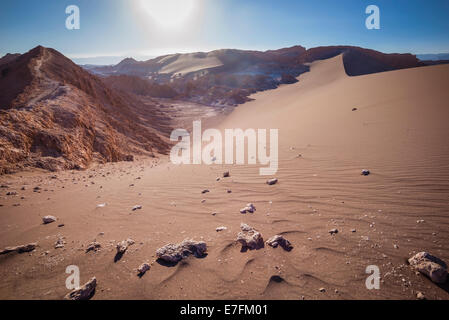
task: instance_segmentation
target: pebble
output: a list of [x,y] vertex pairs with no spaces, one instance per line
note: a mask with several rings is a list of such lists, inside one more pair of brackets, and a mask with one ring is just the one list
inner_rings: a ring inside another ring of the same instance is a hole
[[363,169],[361,174],[365,176],[366,176],[370,175],[370,171],[366,169]]
[[417,292],[417,295],[416,296],[418,300],[424,300],[426,299],[425,295],[421,292]]
[[48,215],[50,216],[45,216],[42,218],[43,222],[43,224],[48,224],[56,221],[56,217],[52,216]]

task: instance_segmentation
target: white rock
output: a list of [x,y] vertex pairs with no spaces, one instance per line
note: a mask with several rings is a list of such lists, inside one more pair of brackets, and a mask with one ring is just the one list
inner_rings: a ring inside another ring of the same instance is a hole
[[216,230],[218,232],[222,231],[227,230],[227,227],[223,226],[219,227],[217,227]]
[[266,184],[267,183],[269,185],[273,185],[277,183],[278,181],[278,179],[276,178],[271,179],[267,180]]

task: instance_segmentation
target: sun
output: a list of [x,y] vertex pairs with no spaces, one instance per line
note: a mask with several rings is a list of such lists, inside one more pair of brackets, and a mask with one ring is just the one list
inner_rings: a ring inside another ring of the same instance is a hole
[[140,5],[143,11],[148,14],[151,19],[158,25],[165,28],[178,28],[183,26],[191,17],[195,11],[197,4],[198,0],[140,0]]

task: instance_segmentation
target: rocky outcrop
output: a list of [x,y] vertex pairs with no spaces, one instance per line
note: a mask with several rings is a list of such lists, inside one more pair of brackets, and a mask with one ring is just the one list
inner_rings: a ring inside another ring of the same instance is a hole
[[169,130],[167,120],[160,117],[160,106],[144,103],[135,97],[108,87],[103,81],[76,65],[57,51],[39,46],[28,52],[0,65],[0,86],[2,90],[0,97],[0,173],[8,173],[28,167],[37,167],[54,171],[64,169],[84,169],[92,162],[105,162],[126,161],[134,154],[152,156],[169,151],[168,140],[160,134]]
[[440,284],[447,282],[447,266],[445,262],[438,258],[426,252],[420,252],[408,260],[409,264],[418,271],[423,274],[427,276],[434,282]]

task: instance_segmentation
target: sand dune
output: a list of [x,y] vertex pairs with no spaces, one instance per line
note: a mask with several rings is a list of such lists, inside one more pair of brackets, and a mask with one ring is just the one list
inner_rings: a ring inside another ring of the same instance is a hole
[[[404,261],[415,252],[427,251],[449,262],[447,201],[449,194],[448,98],[449,66],[442,65],[352,77],[346,76],[341,56],[311,64],[311,72],[301,75],[298,83],[253,95],[254,100],[239,107],[220,123],[219,128],[279,128],[279,183],[270,187],[264,182],[267,178],[259,175],[258,166],[198,165],[176,166],[163,159],[159,162],[144,159],[131,163],[106,164],[81,172],[60,172],[55,180],[43,172],[0,177],[1,183],[7,186],[2,192],[16,191],[18,196],[4,196],[0,201],[0,247],[39,241],[39,246],[33,253],[0,255],[0,298],[60,299],[67,293],[65,267],[72,264],[80,266],[82,283],[96,275],[98,286],[94,299],[183,299],[241,299],[415,299],[417,291],[424,292],[428,299],[449,299],[447,287],[439,287],[414,272]],[[206,241],[209,255],[201,259],[190,257],[171,267],[154,262],[150,270],[140,279],[134,270],[144,261],[155,261],[155,250],[170,242],[177,243],[186,238]],[[242,221],[260,230],[265,240],[276,234],[284,235],[295,248],[289,252],[267,246],[258,250],[243,252],[235,240]],[[379,265],[382,279],[381,290],[367,290],[365,285],[367,265]],[[114,263],[115,243],[128,238],[136,241],[119,261]],[[256,213],[243,215],[238,211],[250,201],[257,207]],[[100,251],[85,253],[86,245],[95,240],[102,244]],[[42,216],[51,214],[59,218],[56,223],[42,225]],[[53,249],[58,237],[65,237],[65,249]],[[215,181],[226,170],[230,171],[231,177]],[[373,173],[366,177],[359,175],[364,167]],[[340,232],[332,236],[328,231],[336,227]],[[130,210],[136,204],[142,205],[142,210]],[[226,226],[227,230],[216,232],[217,226]],[[39,193],[32,190],[40,185]]]
[[184,75],[189,73],[212,68],[218,67],[223,65],[221,61],[216,57],[212,55],[200,53],[193,53],[187,54],[179,55],[176,60],[164,66],[159,72],[180,75]]

